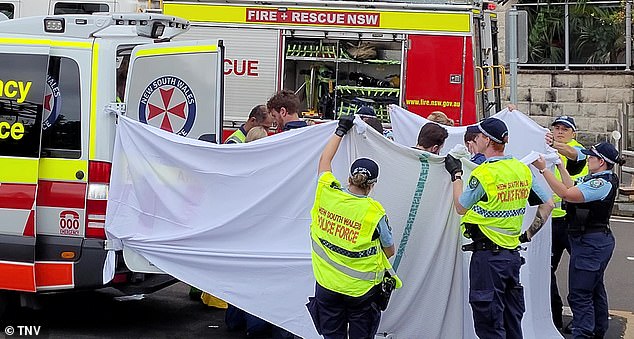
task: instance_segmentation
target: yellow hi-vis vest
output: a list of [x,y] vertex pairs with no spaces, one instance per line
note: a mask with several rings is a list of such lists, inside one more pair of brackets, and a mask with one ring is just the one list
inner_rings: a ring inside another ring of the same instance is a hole
[[243,130],[239,128],[231,134],[225,141],[225,143],[229,143],[227,142],[232,141],[235,143],[245,143],[246,139],[246,135],[241,131]]
[[[555,207],[552,212],[552,218],[560,218],[566,216],[566,211],[561,208],[562,200],[557,194],[553,194],[553,202],[555,203]],[[589,172],[587,161],[581,172],[575,175],[571,175],[572,180],[574,181],[578,178],[586,176]],[[572,147],[579,146],[583,146],[574,139],[573,139],[566,144]],[[561,175],[558,168],[555,166],[554,176],[561,182]],[[560,157],[564,167],[567,167],[568,158],[560,154]]]
[[312,222],[310,228],[312,243],[312,264],[315,277],[319,285],[329,290],[353,297],[361,296],[368,292],[374,286],[382,282],[385,271],[389,271],[391,276],[396,279],[396,288],[400,288],[402,283],[393,270],[390,263],[384,253],[379,239],[371,240],[380,219],[386,214],[380,203],[368,197],[358,197],[342,191],[340,184],[331,172],[324,172],[320,177],[317,187],[315,200],[311,213]]
[[530,169],[525,164],[514,158],[482,163],[471,172],[470,183],[472,178],[477,178],[486,193],[487,201],[479,201],[470,208],[462,218],[461,222],[464,228],[465,223],[477,224],[483,234],[499,246],[510,249],[516,248],[519,244],[519,237],[527,203],[532,184],[532,175]]

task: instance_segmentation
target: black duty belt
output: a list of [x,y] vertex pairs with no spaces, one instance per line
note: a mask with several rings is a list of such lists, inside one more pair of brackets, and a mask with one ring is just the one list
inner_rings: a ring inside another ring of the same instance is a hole
[[500,246],[496,244],[482,233],[478,225],[470,223],[465,223],[465,228],[466,230],[465,235],[472,239],[473,241],[472,243],[462,246],[462,251],[473,251],[471,252],[479,251],[490,250],[488,251],[499,252],[504,250],[513,251],[518,251],[522,248],[519,246],[513,249],[508,249]]
[[462,250],[465,251],[471,251],[473,252],[487,250],[495,252],[499,252],[505,250],[513,252],[518,251],[522,248],[519,246],[513,249],[511,249],[505,248],[495,244],[489,244],[482,242],[472,242],[474,243],[467,244],[462,246]]
[[612,230],[608,227],[599,227],[597,228],[587,228],[580,232],[576,232],[572,230],[569,231],[570,234],[574,236],[579,236],[584,234],[595,233],[601,233],[610,234]]

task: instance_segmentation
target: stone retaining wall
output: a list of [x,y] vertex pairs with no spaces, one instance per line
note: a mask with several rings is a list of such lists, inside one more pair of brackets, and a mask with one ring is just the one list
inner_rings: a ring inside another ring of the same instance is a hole
[[[587,145],[609,140],[611,132],[619,129],[618,120],[624,108],[624,103],[632,103],[634,99],[634,77],[630,72],[562,71],[558,72],[548,71],[520,71],[518,82],[517,104],[518,109],[528,114],[541,125],[547,127],[555,117],[562,115],[574,116],[578,128],[577,139],[582,143]],[[634,134],[629,132],[629,143],[631,148]],[[630,126],[634,128],[634,120],[630,119]],[[508,101],[508,89],[506,92]]]
[[[614,130],[619,129],[619,116],[623,113],[624,103],[634,104],[634,72],[630,71],[560,70],[520,70],[518,76],[518,84],[517,103],[518,109],[528,114],[542,126],[549,127],[553,119],[560,115],[569,115],[574,117],[578,128],[577,138],[583,145],[590,145],[602,141],[612,141],[609,134]],[[500,41],[499,52],[501,62],[504,63],[505,57],[504,43],[505,13],[515,1],[510,1],[507,5],[498,7],[498,24]],[[628,136],[628,149],[634,149],[634,105],[631,105]],[[509,91],[508,86],[504,92],[503,102],[509,103]],[[510,84],[509,78],[506,84]]]

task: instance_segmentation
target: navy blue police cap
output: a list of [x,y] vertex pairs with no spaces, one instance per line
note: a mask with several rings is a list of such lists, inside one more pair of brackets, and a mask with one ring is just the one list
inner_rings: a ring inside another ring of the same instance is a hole
[[356,114],[361,115],[367,116],[371,116],[376,117],[376,115],[375,111],[372,106],[364,105],[365,106],[361,106],[357,111]]
[[473,133],[482,133],[479,128],[478,125],[471,125],[466,127],[466,132]]
[[501,120],[493,117],[489,117],[481,121],[478,125],[479,131],[488,137],[495,142],[501,144],[505,144],[505,139],[508,135],[508,129],[505,123]]
[[555,126],[557,124],[561,124],[576,131],[576,125],[573,117],[564,115],[556,118],[551,125],[551,126]]
[[379,167],[377,163],[371,159],[367,158],[358,158],[352,163],[350,170],[350,176],[354,176],[355,174],[362,173],[366,174],[368,178],[367,182],[371,184],[376,183],[379,173]]
[[615,164],[621,161],[618,150],[610,143],[606,142],[602,142],[589,148],[581,150],[582,153],[587,155],[592,156],[598,157],[603,159],[607,162],[611,164]]

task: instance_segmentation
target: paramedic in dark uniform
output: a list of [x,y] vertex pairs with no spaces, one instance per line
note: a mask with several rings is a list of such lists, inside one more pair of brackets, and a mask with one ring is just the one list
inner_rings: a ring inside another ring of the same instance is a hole
[[557,165],[561,176],[562,182],[547,168],[543,157],[533,163],[540,171],[552,189],[565,203],[566,216],[569,226],[568,233],[571,250],[569,268],[569,288],[568,301],[573,314],[572,327],[573,338],[603,338],[608,328],[608,301],[604,283],[604,273],[615,247],[615,240],[609,227],[609,221],[619,185],[619,179],[613,172],[614,165],[624,163],[615,147],[611,143],[603,142],[581,152],[588,156],[587,160],[590,174],[578,180],[575,185],[563,165]]
[[[553,207],[552,199],[547,192],[535,184],[529,167],[513,157],[504,155],[505,145],[508,141],[508,129],[504,122],[495,118],[487,118],[478,125],[479,132],[474,141],[477,146],[477,152],[485,154],[486,160],[473,170],[468,181],[468,187],[463,191],[461,162],[448,154],[445,160],[445,166],[453,181],[454,206],[459,214],[463,215],[461,222],[465,236],[472,239],[473,243],[463,246],[464,250],[473,251],[470,263],[469,277],[470,281],[469,301],[472,309],[475,331],[479,338],[487,339],[522,338],[521,321],[525,310],[523,287],[519,282],[520,268],[524,261],[519,252],[520,242],[528,242],[541,228],[547,219]],[[535,218],[528,230],[521,235],[521,230],[527,202],[534,206],[540,204]]]
[[378,178],[379,168],[377,163],[367,158],[356,159],[351,166],[346,189],[334,176],[331,169],[331,164],[343,137],[353,125],[353,116],[341,117],[335,133],[330,139],[321,154],[318,169],[319,177],[316,190],[315,200],[311,213],[312,266],[316,281],[315,297],[309,299],[308,308],[318,333],[329,339],[373,339],[378,329],[382,308],[377,303],[380,296],[385,275],[390,274],[394,288],[400,288],[402,284],[392,269],[388,258],[394,254],[394,245],[384,209],[380,203],[368,196]]

